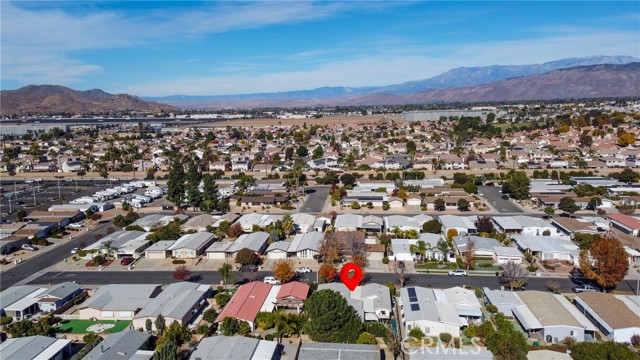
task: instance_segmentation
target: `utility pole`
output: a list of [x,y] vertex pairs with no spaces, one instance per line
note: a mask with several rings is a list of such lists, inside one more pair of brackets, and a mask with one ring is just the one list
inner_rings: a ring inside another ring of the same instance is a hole
[[34,183],[33,188],[33,204],[35,207],[36,203],[36,187]]

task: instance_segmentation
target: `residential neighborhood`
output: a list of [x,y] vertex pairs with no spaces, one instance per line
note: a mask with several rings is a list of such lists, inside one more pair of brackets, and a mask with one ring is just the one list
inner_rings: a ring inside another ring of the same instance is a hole
[[[170,353],[185,359],[392,359],[421,359],[414,351],[438,346],[459,352],[476,350],[487,359],[506,351],[498,343],[513,343],[527,356],[539,351],[570,352],[584,346],[611,346],[637,355],[640,348],[640,218],[637,214],[640,172],[634,170],[638,148],[621,140],[637,135],[637,102],[592,102],[588,103],[489,106],[480,111],[461,110],[454,116],[428,120],[429,111],[413,111],[360,123],[356,114],[337,124],[314,123],[319,112],[308,113],[295,124],[235,126],[215,122],[172,127],[159,123],[96,123],[35,131],[27,125],[2,135],[1,266],[2,359],[149,359]],[[362,269],[362,279],[350,291],[341,272],[346,263]]]

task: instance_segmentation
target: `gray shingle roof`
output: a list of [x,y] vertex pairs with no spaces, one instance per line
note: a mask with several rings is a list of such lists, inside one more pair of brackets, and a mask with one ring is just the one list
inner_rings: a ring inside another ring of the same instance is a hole
[[101,287],[86,301],[81,306],[81,308],[91,308],[105,310],[109,311],[128,310],[134,311],[146,305],[159,287],[159,285],[135,284],[136,285],[126,284],[109,284]]
[[111,360],[115,359],[122,360],[127,360],[131,359],[135,356],[135,352],[138,350],[147,342],[152,335],[134,330],[128,330],[117,333],[111,335],[89,352],[82,360]]
[[55,343],[58,339],[42,336],[32,336],[26,337],[9,339],[0,345],[0,357],[4,360],[27,360],[36,359],[38,355]]
[[39,289],[38,287],[25,285],[19,286],[14,286],[0,292],[0,308],[4,309],[14,303],[32,293]]
[[165,317],[181,319],[195,306],[205,294],[205,290],[199,290],[200,284],[187,282],[169,284],[166,289],[155,298],[149,301],[134,318],[155,317],[161,314]]
[[256,358],[265,359],[272,358],[278,345],[272,341],[257,340],[252,338],[236,336],[231,337],[227,336],[204,337],[195,350],[191,355],[190,359],[194,359],[199,358],[205,360],[232,360],[236,359],[249,360]]
[[199,232],[201,233],[187,234],[182,236],[172,245],[167,249],[172,251],[178,249],[185,249],[196,250],[214,238],[214,234],[206,232]]
[[62,299],[76,292],[82,288],[78,284],[71,282],[66,282],[59,284],[55,285],[50,288],[45,292],[38,297],[56,298]]

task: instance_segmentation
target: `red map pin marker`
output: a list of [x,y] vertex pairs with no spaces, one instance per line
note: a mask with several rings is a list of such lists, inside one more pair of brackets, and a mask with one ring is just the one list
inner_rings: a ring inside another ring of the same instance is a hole
[[[363,275],[362,269],[354,263],[346,263],[342,268],[340,272],[340,277],[341,281],[345,284],[350,291],[354,291],[354,290],[359,284],[362,279]],[[353,275],[350,279],[349,274],[353,270]]]

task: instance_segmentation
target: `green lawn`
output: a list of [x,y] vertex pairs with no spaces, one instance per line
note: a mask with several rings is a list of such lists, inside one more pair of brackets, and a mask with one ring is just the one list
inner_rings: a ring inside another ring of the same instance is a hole
[[103,320],[99,321],[83,320],[62,320],[59,324],[55,329],[56,332],[64,333],[83,334],[88,334],[87,328],[93,325],[101,323],[104,324],[115,324],[115,326],[111,328],[106,330],[105,333],[113,333],[120,332],[128,328],[133,321],[117,320]]
[[444,263],[444,267],[439,267],[440,263],[438,262],[429,262],[421,264],[416,264],[415,267],[417,269],[427,269],[432,270],[430,269],[439,270],[453,270],[457,269],[457,267],[456,263]]
[[[493,260],[480,260],[476,259],[476,264],[475,268],[476,270],[485,271],[499,271],[499,265],[493,263]],[[485,266],[480,266],[481,264]],[[490,267],[486,265],[491,265]]]

